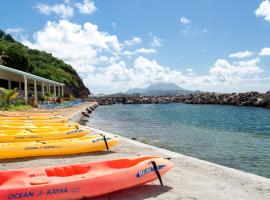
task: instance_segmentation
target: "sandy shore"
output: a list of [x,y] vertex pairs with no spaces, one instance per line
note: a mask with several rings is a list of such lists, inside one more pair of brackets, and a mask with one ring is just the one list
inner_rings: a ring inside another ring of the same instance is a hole
[[[158,155],[166,157],[171,157],[174,164],[174,169],[164,176],[163,179],[165,186],[162,187],[156,182],[143,186],[135,188],[117,192],[94,199],[101,200],[141,200],[145,199],[172,200],[180,200],[184,199],[191,200],[270,200],[270,179],[232,169],[176,153],[148,145],[119,136],[121,143],[110,151],[69,156],[44,157],[36,158],[29,158],[12,160],[0,161],[0,170],[14,169],[18,168],[47,166],[63,164],[80,163],[137,155]],[[68,109],[58,110],[58,112],[76,121],[80,118],[81,112],[92,104],[85,104],[78,107]],[[102,131],[92,128],[92,131]]]

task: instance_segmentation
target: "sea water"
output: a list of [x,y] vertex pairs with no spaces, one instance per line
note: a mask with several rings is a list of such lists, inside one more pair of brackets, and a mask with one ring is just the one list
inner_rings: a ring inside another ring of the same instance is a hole
[[218,105],[202,105],[180,104],[159,104],[137,105],[120,105],[100,106],[92,114],[87,125],[97,128],[131,138],[137,138],[137,140],[187,155],[244,171],[270,178],[270,109],[251,107],[230,106]]

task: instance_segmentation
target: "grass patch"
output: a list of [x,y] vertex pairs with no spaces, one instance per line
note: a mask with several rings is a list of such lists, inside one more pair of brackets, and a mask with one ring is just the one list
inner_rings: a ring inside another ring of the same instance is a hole
[[28,110],[32,108],[30,105],[10,105],[4,110],[11,111],[23,111]]

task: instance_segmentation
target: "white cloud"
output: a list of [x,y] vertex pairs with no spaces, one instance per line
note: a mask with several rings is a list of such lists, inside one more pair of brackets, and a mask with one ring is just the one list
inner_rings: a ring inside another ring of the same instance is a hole
[[[260,62],[260,58],[250,59],[252,60],[234,62],[232,63],[227,60],[223,59],[218,59],[210,69],[209,74],[192,76],[191,84],[190,87],[196,89],[195,85],[201,90],[221,92],[241,92],[254,90],[261,91],[266,91],[270,84],[269,84],[261,78],[257,77],[263,72],[263,69],[259,66]],[[196,83],[193,82],[196,81]]]
[[185,17],[181,17],[180,20],[181,23],[185,25],[188,24],[192,23],[191,22],[191,20]]
[[36,7],[36,8],[40,13],[48,15],[53,13],[60,16],[61,18],[65,18],[72,17],[73,15],[73,8],[64,4],[56,4],[52,5],[42,4],[38,4]]
[[93,1],[89,0],[84,0],[83,3],[76,3],[75,6],[79,9],[80,13],[85,14],[91,14],[97,10],[97,9]]
[[130,51],[124,51],[123,54],[129,56],[133,55],[134,53]]
[[128,40],[124,41],[124,44],[127,46],[132,46],[136,45],[141,44],[142,41],[141,38],[137,37],[134,36],[131,40]]
[[252,56],[254,53],[249,51],[239,51],[241,52],[237,52],[229,55],[230,58],[244,58]]
[[153,49],[139,48],[141,49],[137,49],[136,48],[135,53],[148,54],[152,54],[157,52],[155,51],[157,50]]
[[95,73],[91,74],[85,79],[87,84],[95,91],[98,92],[112,93],[126,90],[135,87],[144,87],[150,84],[160,82],[174,83],[185,88],[190,89],[206,91],[228,92],[258,90],[266,90],[270,85],[266,80],[257,77],[263,70],[258,66],[259,62],[259,59],[255,59],[248,61],[243,61],[235,63],[230,63],[229,61],[222,59],[218,59],[206,75],[198,75],[194,73],[193,69],[190,68],[186,69],[186,74],[184,74],[180,71],[171,69],[161,65],[155,60],[151,60],[144,57],[140,56],[135,59],[133,65],[128,66],[124,61],[116,62],[104,68],[99,68]]
[[187,71],[187,75],[190,76],[194,76],[195,74],[192,68],[187,68],[186,71]]
[[266,47],[264,48],[262,48],[260,52],[257,54],[260,56],[270,56],[270,48]]
[[[118,36],[99,30],[97,25],[88,22],[81,25],[65,20],[61,20],[58,22],[47,22],[43,29],[35,33],[32,42],[28,40],[21,41],[30,47],[46,51],[72,65],[78,72],[81,76],[84,82],[93,92],[97,93],[104,92],[109,93],[122,91],[134,87],[143,87],[152,83],[161,82],[171,82],[188,89],[225,92],[255,90],[263,90],[270,87],[269,79],[259,78],[263,70],[260,66],[260,59],[242,60],[236,62],[232,62],[222,59],[218,59],[210,69],[203,74],[197,74],[190,68],[186,69],[183,73],[180,70],[167,67],[160,64],[155,59],[151,59],[141,56],[132,58],[142,52],[147,52],[147,48],[140,48],[132,51],[128,48],[132,45],[140,43],[141,39],[137,37],[133,37],[130,43],[125,41],[123,42],[118,41]],[[154,50],[148,51],[148,53]]]
[[264,17],[265,20],[269,22],[270,22],[270,4],[269,0],[266,0],[262,1],[262,2],[256,10],[255,13],[257,17]]
[[[99,31],[97,26],[91,23],[87,22],[82,26],[75,23],[72,23],[66,20],[62,20],[58,22],[59,23],[48,21],[43,30],[39,31],[34,34],[34,43],[27,40],[21,41],[32,48],[44,50],[51,53],[55,56],[61,59],[70,64],[79,72],[86,72],[93,71],[96,65],[101,64],[105,62],[114,62],[118,59],[118,55],[121,50],[121,46],[116,36],[108,34],[109,33]],[[104,56],[108,57],[106,60]]]
[[16,27],[18,28],[9,28],[5,30],[6,32],[7,33],[12,35],[12,37],[13,37],[17,40],[21,40],[25,38],[28,38],[28,35],[24,33],[24,29],[20,27]]
[[86,80],[86,82],[94,88],[99,92],[111,93],[115,92],[124,91],[132,87],[143,87],[152,83],[159,82],[170,82],[178,80],[182,76],[181,72],[171,70],[158,64],[157,61],[148,59],[140,56],[134,60],[132,67],[127,67],[126,63],[123,61],[118,62],[104,68],[100,68],[95,74],[89,74]]
[[6,32],[11,34],[15,33],[13,34],[18,34],[23,32],[25,30],[23,28],[19,27],[15,28],[10,28],[6,29]]
[[162,39],[154,35],[150,32],[149,34],[151,41],[150,42],[150,46],[153,47],[160,47],[162,42]]
[[245,61],[241,61],[233,63],[231,63],[228,61],[224,59],[219,59],[215,62],[214,66],[210,69],[210,74],[217,76],[222,76],[225,78],[233,78],[233,76],[242,77],[244,76],[258,74],[262,72],[263,70],[262,68],[257,65],[260,63],[260,59],[258,58],[256,58],[251,60]]

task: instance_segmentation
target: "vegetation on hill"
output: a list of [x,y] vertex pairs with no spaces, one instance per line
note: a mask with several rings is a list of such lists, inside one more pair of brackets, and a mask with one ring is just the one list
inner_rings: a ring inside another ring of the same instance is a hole
[[72,66],[65,63],[63,61],[52,56],[52,54],[37,50],[31,49],[16,41],[10,35],[5,33],[4,31],[0,30],[0,64],[16,69],[27,72],[65,84],[65,91],[66,95],[71,94],[76,97],[85,97],[90,94],[88,88],[85,87],[81,79],[78,75],[76,71],[72,67]]
[[167,83],[159,82],[161,83],[156,83],[149,86],[145,88],[136,88],[130,89],[125,93],[131,95],[133,95],[134,94],[142,96],[173,96],[181,94],[188,94],[193,93],[195,92],[184,89],[173,83]]

